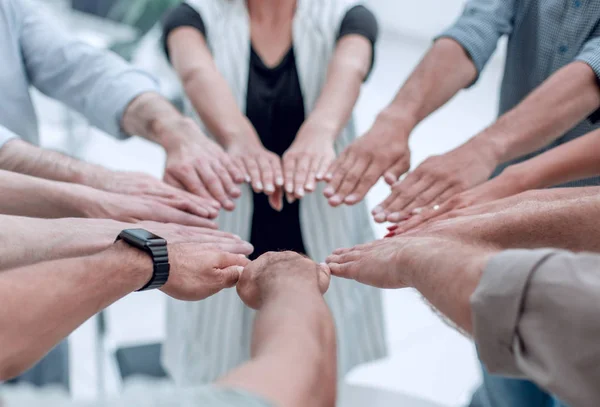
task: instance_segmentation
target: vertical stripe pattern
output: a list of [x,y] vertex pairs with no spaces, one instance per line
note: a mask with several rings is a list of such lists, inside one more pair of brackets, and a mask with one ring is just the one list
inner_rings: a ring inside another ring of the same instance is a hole
[[[168,307],[168,334],[163,357],[165,366],[178,384],[186,385],[210,382],[249,358],[253,311],[244,306],[234,290],[228,290],[199,303],[185,303],[170,299]],[[384,357],[387,351],[380,291],[348,280],[334,279],[326,298],[336,322],[338,338],[338,367],[341,377],[355,366]],[[360,2],[347,0],[299,0],[293,27],[294,47],[306,112],[312,112],[325,81],[329,61],[333,55],[338,30],[347,11]],[[217,66],[229,84],[241,110],[245,111],[246,96],[249,71],[250,27],[245,0],[195,0],[187,2],[199,11],[207,26],[207,39]],[[316,261],[323,261],[335,248],[346,247],[374,240],[374,235],[365,202],[351,207],[331,208],[323,196],[325,186],[320,184],[316,192],[302,199],[300,212],[302,233],[309,256]],[[253,203],[250,186],[245,186],[235,212],[222,212],[217,220],[221,229],[238,235],[247,240],[250,238]],[[354,123],[352,119],[337,140],[335,146],[338,154],[356,138]],[[187,112],[203,125],[188,100]]]

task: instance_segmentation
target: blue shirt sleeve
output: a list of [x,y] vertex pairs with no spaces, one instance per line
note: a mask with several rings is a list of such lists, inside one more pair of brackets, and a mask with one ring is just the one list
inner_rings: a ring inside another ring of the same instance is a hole
[[463,13],[454,25],[439,35],[436,39],[443,38],[450,38],[458,42],[465,50],[474,63],[479,76],[496,49],[498,41],[502,36],[511,34],[513,28],[516,11],[516,0],[470,0],[466,5]]
[[82,114],[96,127],[116,137],[122,138],[127,137],[121,127],[122,116],[130,102],[142,93],[159,91],[158,82],[148,74],[131,66],[115,54],[88,45],[70,38],[63,30],[53,24],[51,16],[43,12],[28,0],[19,1],[20,43],[25,66],[31,84],[43,93],[62,102]]
[[[600,37],[596,37],[591,39],[586,43],[581,51],[575,60],[583,62],[589,65],[595,73],[598,81],[598,85],[600,86]],[[589,117],[590,121],[594,124],[598,123],[600,120],[600,109],[599,109]]]

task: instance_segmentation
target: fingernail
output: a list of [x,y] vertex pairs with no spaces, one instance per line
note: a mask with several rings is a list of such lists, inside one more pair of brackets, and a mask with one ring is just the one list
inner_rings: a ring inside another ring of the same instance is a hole
[[345,202],[350,204],[354,203],[358,201],[358,196],[354,194],[352,194],[345,198]]
[[372,212],[374,215],[379,213],[383,211],[383,208],[380,206],[376,206],[372,211]]
[[262,182],[256,182],[255,184],[255,188],[260,191],[264,190],[263,189],[263,185]]
[[381,223],[385,221],[386,220],[386,216],[385,213],[377,213],[374,218],[376,222]]
[[400,213],[393,213],[386,217],[389,222],[394,222],[392,223],[398,222],[402,220],[402,217]]
[[304,188],[300,187],[296,189],[296,195],[300,197],[304,197],[305,193]]
[[415,215],[419,214],[421,213],[423,209],[421,208],[416,208],[412,210],[412,214]]
[[399,227],[396,223],[396,225],[392,225],[387,227],[388,231],[391,232],[395,231]]
[[286,192],[291,194],[292,192],[293,194],[293,185],[291,184],[287,184],[286,187]]
[[276,184],[279,188],[280,187],[284,185],[284,179],[282,177],[278,177],[276,180]]
[[388,234],[383,237],[385,238],[390,238],[396,235],[392,232],[388,233]]
[[341,197],[336,195],[330,198],[329,201],[331,205],[338,205],[342,203],[342,201]]
[[320,173],[316,175],[316,179],[320,181],[323,180],[324,176],[324,174]]
[[306,190],[310,191],[314,191],[314,190],[316,186],[313,182],[309,182],[306,186]]
[[267,184],[265,188],[265,191],[268,193],[273,193],[275,191],[275,187],[273,185],[269,184]]
[[333,174],[331,173],[327,173],[325,176],[325,178],[329,180],[333,178]]
[[235,206],[235,205],[233,201],[228,200],[228,201],[225,202],[224,207],[227,209],[231,210],[236,207]]
[[245,182],[250,183],[251,181],[251,177],[249,175],[245,175]]
[[334,187],[328,187],[324,190],[324,194],[327,196],[330,196],[334,194],[335,192],[333,188]]
[[288,204],[292,204],[295,200],[295,198],[294,198],[290,195],[286,194],[286,199],[288,203]]
[[235,187],[230,189],[229,194],[233,196],[237,196],[241,195],[241,190],[239,188]]
[[234,266],[234,270],[240,274],[241,275],[243,273],[244,269],[244,267],[240,266]]

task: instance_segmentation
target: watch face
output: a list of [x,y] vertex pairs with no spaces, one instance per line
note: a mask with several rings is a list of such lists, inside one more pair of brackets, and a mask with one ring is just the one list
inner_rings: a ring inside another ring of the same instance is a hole
[[139,246],[150,245],[148,246],[159,245],[163,245],[167,243],[163,238],[143,229],[129,229],[123,231],[122,234],[126,234],[127,238],[136,242]]

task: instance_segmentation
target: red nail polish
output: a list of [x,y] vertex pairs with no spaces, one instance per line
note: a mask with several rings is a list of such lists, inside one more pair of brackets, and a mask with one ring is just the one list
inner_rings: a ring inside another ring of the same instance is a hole
[[388,231],[392,232],[392,231],[396,230],[399,226],[396,224],[394,225],[392,225],[387,227]]
[[390,238],[396,235],[392,232],[388,233],[385,237],[384,235],[384,238]]

